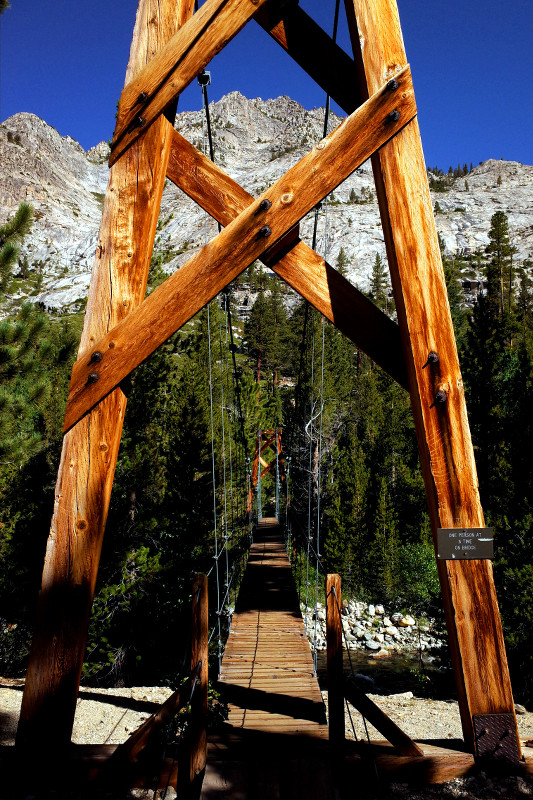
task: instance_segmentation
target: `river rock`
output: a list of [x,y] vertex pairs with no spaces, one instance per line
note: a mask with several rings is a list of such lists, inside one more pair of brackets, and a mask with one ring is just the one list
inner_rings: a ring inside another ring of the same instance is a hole
[[370,639],[366,641],[366,648],[373,651],[377,651],[381,649],[381,647],[379,643]]
[[397,626],[404,628],[413,626],[416,624],[415,621],[412,616],[408,615],[404,616],[402,616],[397,622]]
[[376,615],[383,616],[385,612],[383,605],[379,604],[375,606],[375,611]]
[[382,658],[386,658],[390,657],[391,653],[386,649],[382,648],[380,650],[376,652],[373,656],[373,658],[381,659]]
[[521,715],[528,713],[526,709],[523,705],[515,703],[515,710],[516,714]]

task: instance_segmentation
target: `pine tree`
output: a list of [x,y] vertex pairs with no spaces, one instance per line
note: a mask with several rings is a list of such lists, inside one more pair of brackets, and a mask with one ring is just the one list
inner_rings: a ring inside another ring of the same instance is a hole
[[335,266],[337,270],[341,275],[346,276],[347,270],[350,263],[350,260],[347,255],[344,247],[341,247],[336,262]]
[[388,296],[388,277],[387,270],[379,253],[376,253],[370,281],[370,295],[376,305],[382,310],[389,311],[390,302]]
[[8,292],[11,281],[11,274],[14,266],[18,261],[20,250],[20,244],[26,234],[29,232],[33,218],[33,210],[31,206],[26,203],[21,203],[14,216],[10,219],[2,226],[0,226],[0,293]]
[[489,290],[494,292],[497,283],[499,289],[499,314],[503,317],[507,298],[507,309],[511,311],[513,288],[513,255],[517,250],[510,245],[509,234],[508,217],[504,212],[498,211],[491,218],[491,226],[489,232],[490,243],[486,248],[486,252],[490,257],[489,263],[487,267],[487,279],[489,283]]

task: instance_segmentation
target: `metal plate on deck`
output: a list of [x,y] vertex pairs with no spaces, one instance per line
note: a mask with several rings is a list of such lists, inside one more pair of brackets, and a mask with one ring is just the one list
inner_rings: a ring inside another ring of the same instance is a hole
[[437,533],[438,559],[453,560],[478,559],[493,559],[493,546],[494,528],[438,528]]
[[508,712],[493,714],[481,714],[473,715],[474,730],[477,754],[477,758],[503,761],[517,765],[520,761],[520,754],[518,742],[516,736],[516,727],[514,715]]

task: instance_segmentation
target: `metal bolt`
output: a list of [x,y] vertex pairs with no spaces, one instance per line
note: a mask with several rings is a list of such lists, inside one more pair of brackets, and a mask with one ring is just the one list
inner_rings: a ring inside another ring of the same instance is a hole
[[87,378],[87,383],[89,384],[96,383],[99,379],[99,374],[95,372],[90,372]]
[[439,357],[437,353],[433,351],[431,351],[428,355],[426,363],[423,365],[422,369],[425,369],[429,364],[434,365],[439,363]]
[[134,128],[141,127],[141,128],[145,126],[146,124],[146,119],[140,115],[139,115],[137,116],[136,116],[132,123],[132,127]]
[[258,235],[262,238],[268,238],[271,234],[272,232],[270,227],[265,225],[259,231]]
[[149,99],[149,95],[145,92],[141,92],[138,97],[136,105],[137,104],[143,104]]
[[98,351],[94,351],[91,356],[89,364],[90,363],[98,362],[102,361],[103,357],[103,356],[102,352]]
[[399,86],[398,80],[394,79],[390,79],[386,86],[387,91],[392,91],[396,90]]
[[385,119],[385,124],[394,123],[398,121],[400,117],[400,113],[399,111],[395,109],[389,113]]
[[258,209],[258,211],[266,211],[270,209],[272,205],[271,201],[267,199],[263,199],[260,203]]
[[436,405],[440,405],[440,406],[444,405],[447,401],[447,395],[445,391],[441,390],[440,390],[436,393],[434,401],[431,405],[430,408],[432,408]]

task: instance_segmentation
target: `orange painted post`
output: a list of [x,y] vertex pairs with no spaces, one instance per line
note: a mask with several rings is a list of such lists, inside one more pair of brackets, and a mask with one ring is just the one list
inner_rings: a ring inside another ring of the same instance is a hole
[[341,580],[338,574],[328,574],[326,580],[326,631],[327,653],[327,675],[329,730],[329,737],[330,745],[338,751],[342,747],[345,736],[343,673],[343,660],[341,606]]

